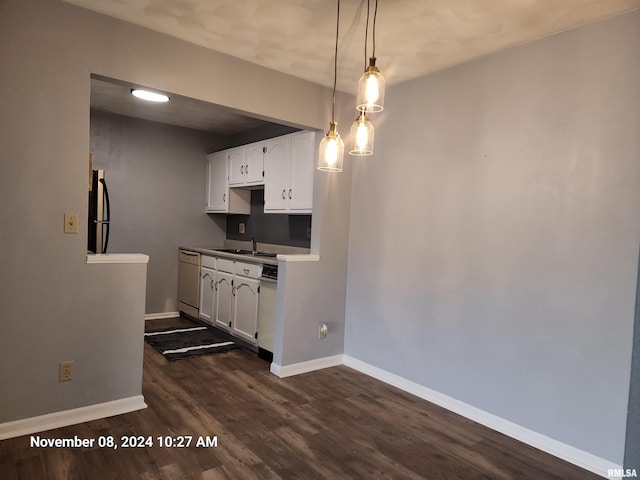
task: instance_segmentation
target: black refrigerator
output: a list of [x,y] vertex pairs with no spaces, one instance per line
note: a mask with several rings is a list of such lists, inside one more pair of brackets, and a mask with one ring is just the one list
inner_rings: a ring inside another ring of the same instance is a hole
[[91,186],[89,193],[88,228],[88,252],[107,254],[110,222],[110,207],[108,190],[104,178],[104,170],[93,170]]

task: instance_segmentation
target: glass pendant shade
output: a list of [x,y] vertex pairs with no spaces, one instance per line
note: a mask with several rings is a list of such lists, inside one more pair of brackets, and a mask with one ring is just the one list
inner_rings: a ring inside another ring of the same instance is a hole
[[376,57],[370,57],[370,63],[360,79],[358,87],[357,105],[357,109],[364,112],[378,112],[384,110],[385,80],[379,70],[375,65]]
[[341,172],[342,170],[344,153],[344,144],[336,128],[337,124],[336,122],[330,122],[330,129],[322,140],[319,147],[319,152],[317,168],[319,170],[333,172]]
[[372,123],[367,120],[365,112],[362,111],[351,127],[350,134],[353,143],[353,147],[349,154],[356,156],[367,156],[373,154],[374,134],[374,129]]

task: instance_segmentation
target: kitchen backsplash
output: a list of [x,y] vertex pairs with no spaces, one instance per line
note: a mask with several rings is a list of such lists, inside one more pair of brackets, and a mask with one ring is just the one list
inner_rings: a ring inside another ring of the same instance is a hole
[[[264,189],[251,190],[251,215],[227,215],[226,230],[226,239],[235,240],[250,241],[252,234],[257,242],[310,248],[311,215],[264,214]],[[245,234],[239,234],[239,223],[245,223]]]

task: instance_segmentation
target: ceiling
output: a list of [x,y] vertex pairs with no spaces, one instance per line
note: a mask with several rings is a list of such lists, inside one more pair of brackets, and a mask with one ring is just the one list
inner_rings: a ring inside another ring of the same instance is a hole
[[[414,78],[565,30],[639,8],[639,0],[379,0],[376,34],[376,48],[377,64],[389,85]],[[332,86],[337,0],[63,0],[70,3],[121,19],[269,68],[326,86]],[[365,67],[364,40],[367,0],[341,0],[337,89],[355,94],[358,80]],[[371,54],[371,31],[367,55]]]
[[166,124],[216,133],[222,135],[231,135],[250,130],[266,125],[268,122],[247,116],[236,112],[228,108],[170,93],[170,101],[166,103],[154,103],[141,100],[130,94],[131,87],[145,87],[141,85],[136,85],[107,78],[94,76],[91,80],[91,108],[117,114]]

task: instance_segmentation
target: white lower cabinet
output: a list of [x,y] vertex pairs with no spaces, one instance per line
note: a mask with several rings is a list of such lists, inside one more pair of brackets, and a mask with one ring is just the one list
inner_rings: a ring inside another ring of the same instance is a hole
[[235,261],[227,258],[220,258],[204,256],[201,271],[200,296],[200,318],[204,321],[224,330],[252,345],[257,345],[258,329],[258,315],[260,280],[263,265]]
[[258,305],[260,280],[235,275],[234,280],[232,304],[232,334],[254,345],[257,345],[258,321]]
[[214,312],[215,317],[214,325],[227,331],[231,331],[232,315],[231,313],[233,281],[233,274],[231,273],[220,271],[216,271],[215,278],[215,289]]
[[215,270],[207,267],[201,267],[200,280],[200,293],[199,318],[204,321],[210,324],[213,324],[213,318],[214,296],[215,290],[214,286],[215,278]]

